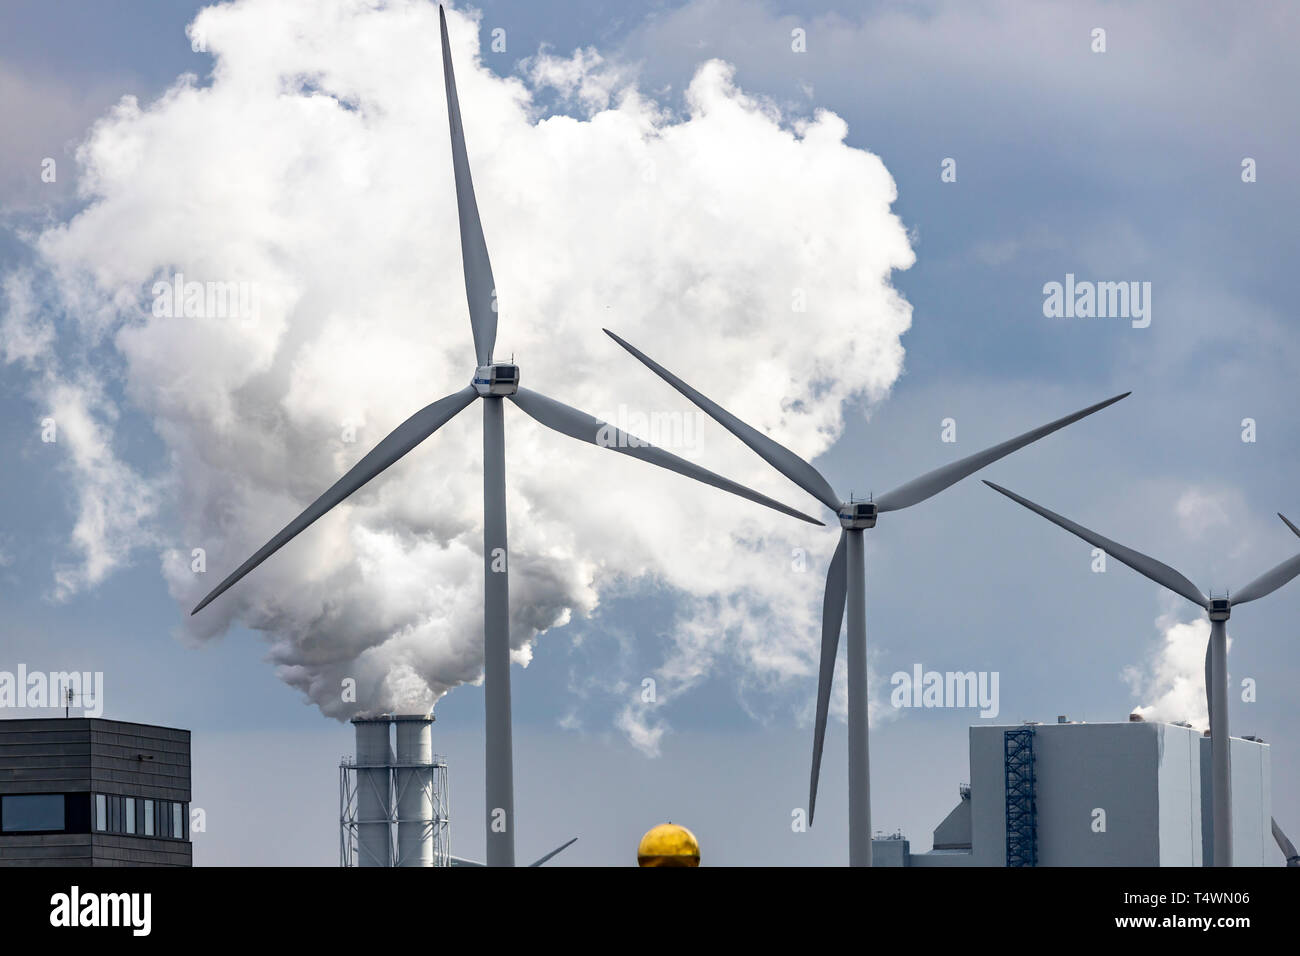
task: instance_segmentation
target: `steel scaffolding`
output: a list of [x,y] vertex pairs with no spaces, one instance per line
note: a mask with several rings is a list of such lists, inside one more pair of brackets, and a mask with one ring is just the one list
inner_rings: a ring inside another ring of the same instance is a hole
[[[373,865],[404,866],[395,837],[398,823],[417,822],[400,820],[397,808],[401,805],[402,788],[411,786],[417,779],[412,775],[400,775],[399,770],[422,769],[430,771],[425,787],[432,810],[431,817],[423,821],[432,839],[433,853],[433,866],[450,866],[448,777],[446,756],[434,754],[429,763],[394,763],[383,765],[358,765],[352,756],[343,756],[339,768],[340,841],[340,867],[354,867],[359,865],[358,825],[366,823],[386,823],[388,827],[388,859]],[[381,804],[393,808],[386,818],[375,820],[360,820],[357,814],[357,794],[360,781],[357,770],[387,770],[383,776],[369,774],[369,778],[386,780],[388,794]]]
[[1032,867],[1036,865],[1036,814],[1034,760],[1034,728],[1027,727],[1004,732],[1005,797],[1006,815],[1006,866],[1011,867]]

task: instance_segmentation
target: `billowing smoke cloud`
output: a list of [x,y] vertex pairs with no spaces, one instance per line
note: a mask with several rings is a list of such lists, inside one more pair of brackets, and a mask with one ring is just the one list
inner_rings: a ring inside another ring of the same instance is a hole
[[1143,667],[1129,666],[1123,672],[1123,677],[1129,684],[1135,697],[1148,703],[1133,709],[1145,719],[1171,722],[1184,720],[1202,732],[1210,726],[1205,691],[1204,664],[1210,633],[1210,624],[1207,618],[1200,617],[1190,622],[1181,622],[1170,613],[1157,618],[1155,623],[1162,635],[1162,642]]
[[[210,84],[186,76],[150,105],[126,97],[94,126],[79,153],[82,212],[36,239],[37,268],[6,286],[5,360],[30,368],[35,393],[67,427],[66,465],[79,487],[71,566],[60,570],[58,594],[97,584],[140,549],[156,551],[179,610],[196,601],[414,410],[467,384],[474,365],[462,280],[435,5],[420,1],[240,0],[201,12],[191,28],[215,60]],[[910,309],[888,282],[914,259],[903,227],[890,210],[896,186],[877,156],[845,145],[846,124],[830,112],[794,119],[738,89],[724,62],[701,63],[679,113],[637,92],[625,71],[588,49],[568,59],[534,57],[523,75],[503,80],[480,65],[476,23],[448,12],[475,184],[499,290],[498,357],[516,356],[525,384],[605,418],[694,411],[599,332],[608,325],[800,454],[815,457],[837,438],[848,399],[880,400],[900,373]],[[694,685],[726,654],[747,684],[764,688],[815,674],[822,567],[793,568],[795,550],[829,559],[835,536],[634,461],[547,432],[510,406],[506,419],[513,638],[517,662],[527,663],[538,634],[594,611],[609,589],[651,582],[680,598],[657,679],[659,700]],[[481,411],[475,406],[315,526],[197,617],[184,619],[183,639],[211,640],[237,622],[266,634],[279,675],[334,717],[362,710],[422,708],[481,673]],[[818,507],[710,422],[680,453],[810,511]],[[114,428],[123,413],[147,418],[166,452],[151,463],[127,462]],[[651,752],[664,727],[629,710],[619,724]],[[539,97],[570,102],[582,118],[542,114]],[[167,302],[178,272],[205,292]],[[341,699],[345,677],[358,682],[357,703]]]

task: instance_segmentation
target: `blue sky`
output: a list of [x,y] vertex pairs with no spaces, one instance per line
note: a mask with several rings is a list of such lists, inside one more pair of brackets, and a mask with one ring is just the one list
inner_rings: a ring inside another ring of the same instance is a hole
[[[1129,400],[987,470],[985,476],[1181,569],[1204,590],[1240,586],[1297,549],[1274,511],[1298,518],[1294,367],[1299,356],[1291,281],[1300,144],[1289,99],[1300,23],[1290,5],[943,4],[481,3],[483,33],[505,27],[508,52],[482,56],[495,74],[515,77],[543,43],[560,58],[586,45],[637,74],[639,88],[675,112],[698,65],[713,57],[735,65],[735,85],[779,110],[786,125],[830,109],[847,123],[846,145],[878,155],[898,186],[897,214],[917,260],[891,280],[913,309],[901,375],[880,401],[847,400],[842,434],[816,463],[837,489],[880,492],[940,464],[1124,389]],[[16,359],[0,366],[0,555],[1,668],[104,670],[110,716],[191,728],[195,742],[195,804],[208,810],[209,832],[196,835],[196,862],[333,863],[337,847],[335,769],[352,735],[273,673],[262,632],[236,626],[218,640],[184,638],[182,608],[160,570],[160,546],[137,545],[107,577],[56,601],[55,568],[69,561],[78,479],[40,438],[41,374]],[[568,863],[630,863],[639,832],[668,817],[699,833],[711,863],[844,863],[844,723],[832,722],[814,832],[791,834],[788,814],[805,803],[813,679],[765,680],[733,654],[718,654],[706,675],[665,705],[662,753],[647,757],[616,726],[622,684],[666,667],[672,630],[695,605],[651,574],[603,592],[598,611],[541,635],[528,667],[513,670],[520,858],[577,834]],[[1155,673],[1164,628],[1195,615],[1119,564],[1093,575],[1085,545],[969,480],[926,505],[885,520],[867,545],[868,635],[876,674],[926,668],[1000,672],[1002,720],[1118,720],[1157,692],[1134,693],[1122,670]],[[209,83],[210,58],[192,51],[183,31],[199,4],[8,3],[0,13],[0,85],[7,136],[0,150],[0,272],[32,266],[31,235],[77,214],[75,145],[124,93],[150,103],[187,70]],[[1296,618],[1298,584],[1233,615],[1231,673],[1258,680],[1257,702],[1232,702],[1233,733],[1256,733],[1273,743],[1273,813],[1292,834],[1300,825]],[[966,779],[965,735],[974,713],[954,709],[887,714],[872,731],[875,826],[905,831],[922,850]],[[437,702],[437,746],[450,756],[454,852],[480,853],[482,688],[462,685]],[[103,385],[117,413],[114,455],[141,474],[163,468],[170,446],[123,372],[63,322],[54,349],[104,370]],[[1152,325],[1140,330],[1121,320],[1045,318],[1043,285],[1065,278],[1151,282]],[[809,534],[807,548],[820,568],[834,540]],[[957,449],[939,441],[940,422],[958,420]],[[43,157],[58,159],[58,182],[39,181]],[[811,507],[778,482],[763,488],[801,507]],[[790,52],[793,28],[807,30],[807,53]],[[941,182],[940,163],[955,158],[957,182]],[[1095,27],[1106,29],[1107,52],[1090,50]],[[643,373],[628,360],[618,367],[631,386]],[[1244,418],[1256,420],[1257,441],[1240,440]],[[1257,182],[1241,181],[1245,157],[1256,160]],[[575,102],[558,99],[548,107],[584,116]],[[814,569],[805,587],[817,599],[822,579]]]

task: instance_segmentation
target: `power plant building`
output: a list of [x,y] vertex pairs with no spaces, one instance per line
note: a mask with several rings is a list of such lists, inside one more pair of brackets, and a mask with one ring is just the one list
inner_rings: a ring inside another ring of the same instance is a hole
[[[1057,723],[970,727],[970,784],[959,789],[959,803],[934,831],[932,851],[914,854],[903,836],[873,840],[873,863],[886,866],[1200,866],[1212,863],[1210,739],[1186,725],[1132,720],[1120,723],[1080,723],[1059,718]],[[1231,738],[1233,861],[1238,867],[1278,864],[1271,828],[1270,747],[1256,738]]]
[[187,730],[97,718],[0,719],[0,865],[75,866],[192,866],[189,813],[191,794],[190,734]]

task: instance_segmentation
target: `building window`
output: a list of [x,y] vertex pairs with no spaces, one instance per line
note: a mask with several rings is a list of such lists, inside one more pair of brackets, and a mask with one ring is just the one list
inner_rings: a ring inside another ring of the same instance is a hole
[[94,831],[183,840],[187,838],[188,822],[188,804],[174,801],[137,798],[108,794],[94,794],[92,803],[89,795],[82,794],[50,795],[44,799],[67,801],[66,806],[59,811],[59,825],[51,828],[65,832],[85,832],[93,826]]
[[92,811],[93,805],[92,794],[84,792],[64,794],[65,821],[64,832],[69,833],[88,833],[92,831]]
[[65,815],[64,796],[60,794],[41,794],[37,795],[5,795],[0,802],[0,827],[6,832],[63,831],[65,826]]

